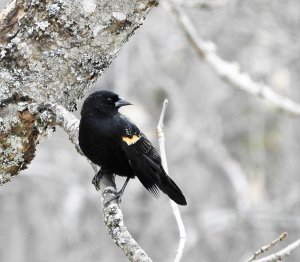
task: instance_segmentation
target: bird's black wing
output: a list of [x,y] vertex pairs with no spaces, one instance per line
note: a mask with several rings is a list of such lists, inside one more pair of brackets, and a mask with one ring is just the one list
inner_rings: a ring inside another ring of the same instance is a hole
[[130,122],[127,122],[124,134],[121,138],[122,140],[122,147],[128,159],[134,173],[149,192],[151,192],[156,198],[159,194],[159,186],[161,183],[161,178],[160,174],[163,170],[162,171],[161,161],[160,157],[156,150],[151,143],[146,137],[135,125]]
[[159,189],[163,191],[166,194],[174,201],[178,204],[183,205],[187,204],[186,200],[183,194],[179,188],[171,178],[167,175],[162,166],[160,157],[156,150],[151,143],[146,137],[135,125],[128,120],[121,126],[125,127],[124,131],[121,137],[122,141],[122,147],[124,152],[127,157],[132,169],[134,173],[149,192],[151,192],[154,196],[158,197],[159,193]]

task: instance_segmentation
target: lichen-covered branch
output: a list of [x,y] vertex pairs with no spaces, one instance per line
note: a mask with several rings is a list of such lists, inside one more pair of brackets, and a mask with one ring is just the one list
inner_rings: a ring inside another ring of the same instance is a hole
[[59,104],[70,110],[76,109],[78,99],[82,98],[90,87],[110,64],[122,46],[140,25],[151,8],[158,3],[154,0],[89,0],[85,1],[61,0],[13,0],[0,15],[0,149],[0,167],[0,185],[9,180],[11,176],[16,175],[30,163],[34,156],[35,148],[41,136],[45,135],[54,124],[50,111],[36,108],[43,104],[52,103]]
[[79,121],[76,116],[67,110],[62,106],[58,105],[53,105],[52,108],[53,113],[55,113],[56,117],[56,123],[64,129],[64,130],[68,135],[70,140],[75,146],[75,147],[80,154],[82,154],[81,149],[80,150],[78,139]]
[[[49,104],[49,108],[56,117],[56,122],[68,135],[70,140],[74,145],[78,153],[83,154],[79,145],[78,137],[79,135],[79,121],[75,115],[67,110],[62,106],[54,104],[50,105]],[[88,159],[87,159],[91,165],[95,172],[97,172],[99,168],[98,167],[98,166],[93,163]]]
[[39,104],[35,103],[32,99],[27,96],[20,96],[15,93],[11,98],[0,101],[0,156],[0,185],[2,185],[10,180],[13,175],[19,173],[19,171],[25,169],[34,157],[36,148],[40,138],[50,132],[56,123],[54,116],[43,103]]
[[60,0],[13,0],[0,16],[0,95],[1,99],[9,98],[13,92],[21,93],[39,101],[48,101],[60,104],[70,109],[75,109],[78,98],[84,97],[84,90],[93,83],[109,65],[120,49],[123,44],[141,24],[147,13],[157,2],[152,0],[141,0],[137,1],[127,0],[90,0],[86,1]]
[[114,181],[112,179],[112,175],[104,174],[97,186],[101,189],[104,220],[104,222],[110,235],[119,248],[121,248],[130,261],[135,262],[150,262],[152,261],[141,247],[137,243],[129,232],[124,224],[122,211],[118,205],[116,200],[111,201],[106,204],[108,200],[115,196],[117,192]]
[[265,84],[256,82],[247,74],[241,72],[238,63],[231,63],[224,60],[216,53],[216,46],[212,42],[208,42],[201,39],[192,23],[179,6],[173,0],[164,0],[162,3],[170,13],[174,16],[175,20],[183,32],[186,38],[199,57],[205,61],[210,66],[211,66],[218,76],[233,87],[258,97],[268,102],[276,108],[292,115],[300,116],[300,104],[288,98],[276,93],[272,88]]

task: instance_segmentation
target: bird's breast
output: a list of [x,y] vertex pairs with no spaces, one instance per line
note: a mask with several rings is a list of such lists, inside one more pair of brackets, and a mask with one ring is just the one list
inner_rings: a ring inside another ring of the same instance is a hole
[[116,130],[115,126],[103,121],[92,120],[86,121],[84,119],[80,122],[79,135],[79,142],[81,149],[86,156],[94,163],[107,169],[111,172],[120,175],[129,176],[133,176],[133,174],[129,163],[122,149],[122,141],[121,137]]

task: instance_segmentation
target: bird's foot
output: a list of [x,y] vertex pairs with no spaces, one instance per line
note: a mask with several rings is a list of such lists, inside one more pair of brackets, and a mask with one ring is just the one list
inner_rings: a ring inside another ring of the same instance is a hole
[[94,177],[92,181],[92,183],[95,187],[98,192],[100,189],[100,181],[102,178],[104,174],[105,173],[100,172],[102,171],[100,169],[98,172]]
[[109,199],[105,201],[105,207],[107,207],[110,202],[116,200],[117,204],[120,204],[121,202],[121,198],[123,194],[122,190],[121,190],[114,195],[116,196],[114,196]]
[[107,206],[111,201],[116,200],[118,205],[119,204],[121,203],[121,198],[129,181],[130,179],[130,177],[127,177],[125,182],[120,191],[116,193],[117,194],[113,197],[109,199],[105,202],[105,206]]

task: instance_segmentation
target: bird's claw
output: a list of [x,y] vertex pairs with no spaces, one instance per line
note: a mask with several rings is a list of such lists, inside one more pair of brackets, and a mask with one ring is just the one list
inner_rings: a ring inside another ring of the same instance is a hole
[[105,201],[105,207],[107,207],[110,202],[116,200],[117,204],[119,205],[121,202],[121,198],[122,194],[123,193],[120,192],[116,193],[116,195]]
[[92,181],[92,183],[95,187],[98,192],[100,189],[100,181],[103,175],[100,173],[100,170],[94,177]]

